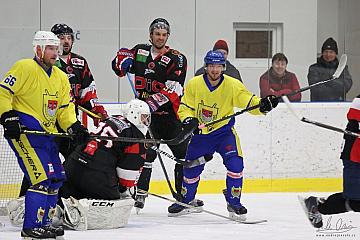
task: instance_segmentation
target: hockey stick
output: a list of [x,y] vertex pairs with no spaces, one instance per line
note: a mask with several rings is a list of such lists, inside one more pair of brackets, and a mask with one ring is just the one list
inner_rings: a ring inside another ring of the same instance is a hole
[[292,114],[298,119],[303,122],[307,123],[323,128],[337,132],[355,137],[360,137],[360,134],[358,133],[353,132],[333,126],[318,122],[308,119],[304,117],[300,117],[294,110],[291,106],[289,99],[285,96],[282,97],[282,98],[284,102]]
[[102,118],[98,115],[94,113],[79,105],[77,105],[77,108],[83,112],[84,112],[88,115],[93,118],[100,119]]
[[130,73],[127,72],[127,74],[126,72],[127,78],[134,94],[135,96],[135,98],[138,98],[139,97],[138,93],[135,88],[134,82],[131,77]]
[[[343,54],[340,59],[338,66],[335,72],[332,76],[331,78],[315,83],[303,88],[294,91],[288,94],[284,94],[280,96],[276,97],[276,98],[280,99],[284,96],[291,96],[302,92],[310,89],[317,86],[327,83],[336,79],[339,78],[345,67],[347,62],[347,55]],[[205,127],[207,127],[223,121],[234,117],[243,113],[251,111],[260,107],[260,104],[259,104],[244,109],[231,115],[226,116],[217,120],[205,124]]]
[[165,151],[162,150],[155,146],[151,146],[151,150],[152,149],[157,152],[164,155],[165,156],[174,161],[182,165],[186,168],[190,168],[204,164],[207,162],[211,160],[212,159],[207,159],[203,156],[200,157],[200,158],[190,161],[188,161],[177,158],[174,156]]
[[[150,139],[138,138],[118,137],[108,136],[94,135],[90,135],[90,139],[110,140],[110,141],[131,142],[139,143],[158,144],[177,145],[181,143],[189,137],[194,129],[189,129],[192,131],[187,132],[183,131],[176,137],[172,139],[167,140],[159,139]],[[26,130],[22,130],[22,132],[20,133],[27,134],[38,135],[47,136],[60,137],[71,138],[75,136],[73,134],[63,133],[55,133],[42,131]]]
[[[214,212],[203,209],[202,208],[202,212],[219,217],[229,220],[239,223],[244,224],[253,224],[264,223],[268,221],[266,220],[245,221],[242,221],[234,219],[231,218],[224,215],[219,214]],[[180,205],[187,208],[196,208],[196,207],[179,201],[170,199],[166,197],[156,194],[144,191],[145,190],[137,189],[142,193],[146,194],[146,193],[152,196]]]
[[[159,152],[157,151],[156,150],[157,156],[158,158],[162,169],[168,186],[170,191],[172,195],[175,199],[179,199],[181,198],[174,190],[171,184],[167,171],[161,156]],[[154,138],[153,134],[150,128],[148,128],[148,131],[151,139],[155,139]]]

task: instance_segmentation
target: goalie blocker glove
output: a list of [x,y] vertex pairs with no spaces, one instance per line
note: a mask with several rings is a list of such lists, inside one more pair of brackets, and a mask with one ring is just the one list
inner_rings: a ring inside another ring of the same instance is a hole
[[14,139],[18,140],[20,137],[21,132],[21,128],[18,114],[13,110],[9,110],[11,111],[6,112],[1,115],[0,122],[3,125],[4,129],[4,137],[7,139]]
[[269,112],[278,105],[279,102],[278,97],[277,97],[273,95],[269,95],[261,99],[260,102],[260,112],[264,113],[265,114]]

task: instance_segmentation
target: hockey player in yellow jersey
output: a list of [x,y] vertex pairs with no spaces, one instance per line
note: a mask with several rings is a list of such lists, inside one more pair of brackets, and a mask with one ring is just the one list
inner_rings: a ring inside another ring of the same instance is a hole
[[[231,118],[206,127],[204,125],[227,116],[234,114],[234,107],[245,109],[259,104],[260,107],[249,112],[258,115],[265,114],[278,105],[277,97],[271,95],[261,99],[248,91],[242,83],[236,79],[224,74],[226,61],[223,55],[220,51],[209,51],[204,59],[205,65],[205,74],[191,78],[185,88],[178,113],[185,129],[200,125],[189,143],[186,156],[186,161],[192,161],[204,156],[210,156],[216,152],[220,154],[227,170],[226,185],[224,192],[230,217],[239,220],[246,220],[247,209],[240,202],[243,180],[243,158],[239,139],[234,128],[235,118]],[[184,169],[184,174],[182,186],[183,203],[189,203],[194,199],[200,179],[200,175],[204,168],[204,164]],[[169,216],[175,216],[184,214],[193,211],[175,203],[168,208]]]
[[0,83],[0,122],[4,128],[4,136],[17,157],[20,167],[31,184],[25,196],[25,211],[24,222],[21,236],[34,239],[55,238],[64,234],[63,228],[55,228],[51,226],[52,217],[56,206],[58,190],[65,179],[65,174],[59,156],[58,147],[54,141],[54,137],[29,135],[22,134],[22,129],[52,132],[57,132],[56,121],[61,128],[75,135],[74,140],[80,143],[86,141],[88,137],[88,131],[77,121],[72,100],[68,78],[61,70],[53,66],[58,56],[59,39],[52,32],[38,31],[34,37],[33,43],[35,55],[34,59],[23,59],[15,63]]

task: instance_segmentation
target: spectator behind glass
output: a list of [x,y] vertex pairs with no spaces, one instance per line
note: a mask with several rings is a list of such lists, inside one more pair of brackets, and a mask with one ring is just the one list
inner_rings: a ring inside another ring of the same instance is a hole
[[[260,78],[260,83],[259,81],[260,89],[260,96],[264,97],[268,95],[272,95],[279,96],[288,94],[296,90],[299,90],[300,88],[298,80],[295,74],[286,70],[287,65],[288,61],[287,57],[282,53],[276,53],[272,59],[272,65],[270,69],[263,74]],[[288,96],[290,101],[301,101],[301,92],[291,96]]]
[[[323,44],[321,51],[323,51],[321,55],[317,60],[317,62],[309,67],[308,77],[308,81],[309,85],[331,78],[335,72],[338,66],[339,62],[337,57],[338,49],[336,41],[332,38],[328,38]],[[352,85],[352,79],[347,66],[346,65],[344,70],[341,74],[339,78],[329,82],[310,89],[310,93],[311,101],[346,101],[346,94],[350,89]]]
[[[235,67],[235,66],[230,63],[227,59],[229,51],[227,43],[225,40],[218,40],[215,44],[213,48],[213,51],[217,50],[218,51],[222,52],[226,60],[226,67],[224,73],[225,74],[232,77],[237,79],[241,81],[242,83],[242,79],[240,73]],[[202,67],[196,71],[195,76],[197,76],[205,73],[204,68],[204,66]]]

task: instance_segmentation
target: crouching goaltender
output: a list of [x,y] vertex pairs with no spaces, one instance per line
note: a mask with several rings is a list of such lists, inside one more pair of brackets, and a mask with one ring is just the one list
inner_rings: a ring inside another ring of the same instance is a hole
[[[58,203],[53,221],[54,226],[62,225],[73,230],[109,229],[122,227],[127,224],[134,201],[130,194],[128,194],[130,189],[134,189],[143,167],[146,156],[146,149],[144,143],[130,143],[117,141],[101,140],[90,140],[86,143],[78,146],[69,156],[64,163],[64,167],[67,175],[67,179],[60,191],[61,200]],[[138,138],[143,138],[150,123],[150,111],[148,106],[144,101],[134,99],[130,101],[127,105],[123,115],[113,116],[101,122],[96,130],[91,133],[105,136]],[[8,205],[9,216],[13,225],[19,225],[22,221],[23,202],[21,198],[11,201]]]

